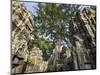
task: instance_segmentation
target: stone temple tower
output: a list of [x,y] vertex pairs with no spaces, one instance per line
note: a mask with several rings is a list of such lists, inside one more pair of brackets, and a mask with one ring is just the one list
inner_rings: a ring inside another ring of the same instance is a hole
[[[13,0],[12,3],[12,12],[11,10],[12,18],[11,20],[12,22],[11,26],[12,30],[11,28],[12,32],[12,52],[11,50],[12,58],[12,62],[13,60],[12,65],[13,68],[12,73],[14,72],[18,73],[16,72],[20,73],[22,66],[23,62],[27,61],[28,47],[28,45],[27,44],[30,39],[30,34],[33,30],[33,26],[32,28],[33,23],[33,19],[31,13],[27,11],[23,4]],[[22,65],[20,66],[15,66],[17,65]],[[20,63],[19,60],[22,60]],[[17,69],[14,68],[17,67]]]

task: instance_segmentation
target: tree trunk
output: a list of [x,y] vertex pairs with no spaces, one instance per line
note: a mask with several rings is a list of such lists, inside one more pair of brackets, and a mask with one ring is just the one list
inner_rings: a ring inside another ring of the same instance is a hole
[[61,43],[61,39],[58,39],[56,45],[56,52],[55,50],[57,58],[58,60],[60,56],[60,51]]
[[57,41],[56,46],[54,50],[55,50],[54,53],[54,62],[53,63],[55,71],[58,71],[58,67],[57,67],[60,57],[60,52],[61,42],[60,35],[57,36]]
[[[76,70],[80,69],[79,65],[78,56],[77,51],[76,53],[76,48],[72,46],[74,46],[74,43],[71,38],[69,41],[69,39],[67,40],[69,48],[72,50],[72,53],[71,53],[74,66],[75,71]],[[69,38],[70,38],[70,37],[69,36]]]
[[77,52],[74,52],[73,50],[72,55],[73,59],[74,67],[75,70],[79,70],[80,69],[79,64]]

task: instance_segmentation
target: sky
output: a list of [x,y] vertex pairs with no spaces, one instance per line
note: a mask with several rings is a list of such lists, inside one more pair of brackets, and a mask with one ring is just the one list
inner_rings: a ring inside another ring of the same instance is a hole
[[32,12],[33,15],[36,15],[36,9],[34,9],[38,7],[38,3],[30,2],[22,2],[20,3],[24,3],[24,5],[28,11]]

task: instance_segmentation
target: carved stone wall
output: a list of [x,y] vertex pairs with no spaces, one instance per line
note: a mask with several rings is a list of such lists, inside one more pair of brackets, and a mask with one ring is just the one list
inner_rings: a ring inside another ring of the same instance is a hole
[[44,62],[42,57],[41,54],[42,54],[40,49],[38,48],[32,48],[32,49],[30,52],[28,48],[28,43],[30,39],[31,41],[31,32],[33,31],[33,27],[32,26],[34,23],[31,13],[27,11],[27,10],[22,3],[16,1],[12,1],[12,26],[11,24],[12,28],[12,73],[26,73],[37,72],[41,72],[45,71],[47,66],[47,62]]
[[74,60],[75,58],[74,63],[76,62],[78,63],[74,65],[77,65],[76,69],[91,69],[96,67],[96,56],[95,58],[96,52],[96,13],[94,9],[90,8],[84,8],[84,10],[80,12],[77,12],[76,17],[73,22],[72,20],[70,26],[70,27],[69,31],[70,29],[70,40],[73,47],[73,53],[74,51],[73,55],[75,56],[74,58]]

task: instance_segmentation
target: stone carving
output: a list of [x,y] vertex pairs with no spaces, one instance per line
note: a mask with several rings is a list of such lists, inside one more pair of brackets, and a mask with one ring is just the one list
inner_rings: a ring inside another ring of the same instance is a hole
[[42,72],[46,70],[47,66],[48,63],[43,61],[43,59],[41,55],[42,54],[40,49],[38,48],[32,48],[31,52],[30,50],[29,52],[28,45],[29,40],[31,40],[31,32],[33,31],[33,27],[31,26],[35,23],[33,23],[33,19],[31,13],[27,11],[27,10],[24,6],[24,5],[18,2],[14,1],[12,1],[12,73],[25,73],[38,72]]

